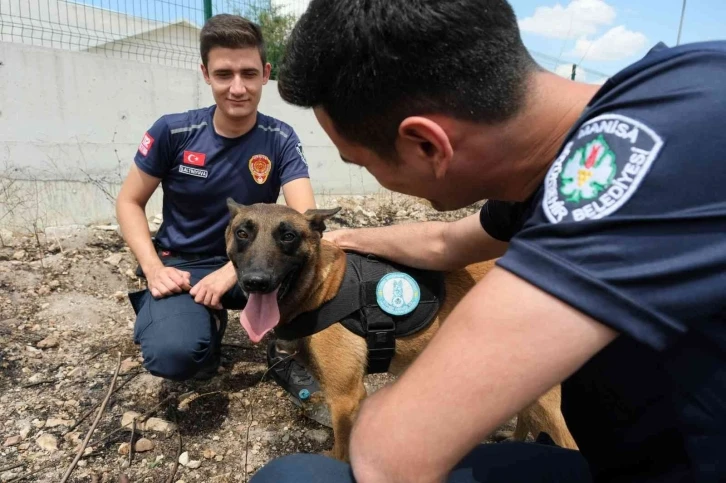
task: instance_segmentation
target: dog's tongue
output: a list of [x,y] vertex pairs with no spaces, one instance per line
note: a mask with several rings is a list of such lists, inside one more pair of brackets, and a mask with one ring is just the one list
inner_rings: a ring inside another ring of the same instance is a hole
[[249,337],[253,343],[257,343],[262,339],[264,335],[275,327],[279,323],[280,317],[279,307],[277,301],[278,287],[275,291],[266,294],[254,293],[250,293],[245,307],[240,316],[240,322],[242,326],[247,332]]

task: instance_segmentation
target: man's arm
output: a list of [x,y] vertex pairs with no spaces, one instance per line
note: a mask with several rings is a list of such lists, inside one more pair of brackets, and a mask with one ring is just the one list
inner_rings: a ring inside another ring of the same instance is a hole
[[143,172],[133,163],[116,200],[116,213],[122,235],[138,262],[148,281],[150,290],[153,296],[158,298],[190,289],[190,274],[186,272],[164,266],[158,256],[152,241],[145,213],[146,204],[161,180]]
[[315,209],[316,207],[312,186],[309,178],[305,177],[293,180],[282,186],[283,194],[287,205],[299,212],[302,213],[309,209]]
[[422,269],[448,271],[461,268],[472,263],[493,259],[502,256],[507,249],[508,243],[497,240],[488,235],[481,225],[479,219],[479,214],[475,214],[453,222],[430,222],[412,223],[371,228],[343,229],[325,233],[324,238],[336,244],[343,249],[363,252],[373,254],[407,266]]
[[459,304],[421,355],[397,381],[364,401],[351,437],[351,462],[356,479],[360,483],[398,482],[441,483],[459,460],[509,418],[573,373],[617,336],[615,332],[500,267],[496,267]]

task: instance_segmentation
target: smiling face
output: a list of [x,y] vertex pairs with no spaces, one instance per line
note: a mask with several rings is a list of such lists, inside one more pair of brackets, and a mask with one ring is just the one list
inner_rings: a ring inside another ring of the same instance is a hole
[[259,203],[251,206],[244,206],[228,200],[231,217],[226,233],[227,254],[236,271],[238,283],[249,299],[241,315],[240,322],[254,344],[258,342],[280,322],[281,308],[293,298],[292,293],[302,273],[314,266],[319,255],[322,232],[325,228],[324,220],[339,210],[308,210],[305,215],[283,205]]
[[245,120],[256,113],[261,97],[263,87],[269,79],[271,67],[269,63],[263,64],[258,47],[236,48],[214,47],[209,52],[206,67],[202,64],[202,71],[206,82],[211,86],[213,95],[219,111],[227,118],[234,121]]

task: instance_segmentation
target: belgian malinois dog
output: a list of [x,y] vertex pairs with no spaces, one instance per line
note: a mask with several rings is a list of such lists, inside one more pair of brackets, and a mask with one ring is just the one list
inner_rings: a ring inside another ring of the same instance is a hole
[[[260,342],[266,334],[280,324],[294,324],[298,315],[318,308],[338,293],[346,268],[346,254],[340,248],[322,239],[326,219],[336,214],[341,208],[309,210],[304,215],[284,205],[270,204],[240,205],[228,198],[231,219],[226,230],[226,246],[228,255],[236,270],[239,284],[249,298],[239,320],[254,344]],[[312,372],[319,382],[331,415],[334,434],[334,445],[330,455],[345,462],[348,458],[348,443],[351,430],[360,405],[367,394],[364,385],[367,363],[366,340],[337,323],[317,333],[292,342],[284,348]],[[388,371],[397,376],[418,356],[459,301],[494,265],[493,260],[476,264],[445,274],[446,296],[433,322],[417,333],[396,340],[395,354]],[[577,449],[560,410],[560,386],[556,386],[519,414],[513,438],[522,441],[530,432],[535,437],[542,431],[547,432],[558,446]]]

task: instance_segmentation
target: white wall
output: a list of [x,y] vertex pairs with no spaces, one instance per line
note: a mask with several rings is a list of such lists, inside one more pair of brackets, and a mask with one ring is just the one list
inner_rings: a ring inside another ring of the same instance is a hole
[[[212,104],[213,99],[199,72],[105,57],[99,54],[79,53],[0,42],[0,184],[0,227],[11,229],[73,224],[99,223],[113,221],[113,199],[128,169],[144,131],[162,114],[183,111]],[[260,111],[279,118],[292,125],[301,137],[310,167],[312,183],[317,194],[361,194],[379,191],[380,186],[366,171],[342,164],[331,142],[320,128],[311,112],[287,105],[279,97],[274,81],[264,88]],[[160,212],[158,191],[147,210],[149,215]]]

